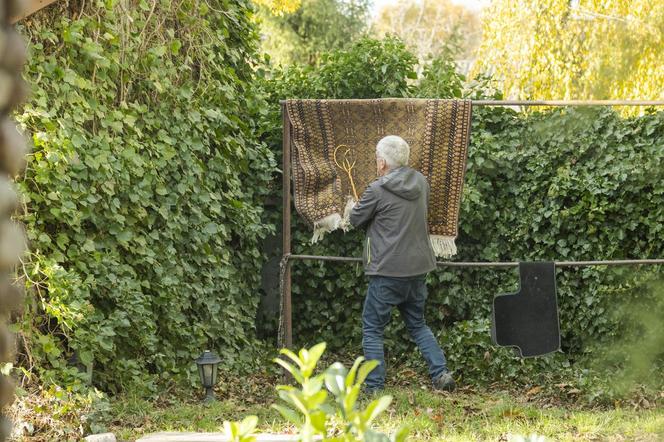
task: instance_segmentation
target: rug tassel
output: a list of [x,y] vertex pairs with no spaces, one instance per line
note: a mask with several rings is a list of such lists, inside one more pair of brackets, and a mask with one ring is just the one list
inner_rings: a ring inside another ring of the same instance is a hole
[[435,256],[439,257],[448,258],[456,254],[457,250],[455,243],[455,237],[448,236],[434,235],[430,235],[430,240]]
[[314,229],[311,241],[312,244],[316,243],[322,239],[326,234],[331,232],[339,228],[342,223],[342,219],[340,215],[336,213],[334,213],[314,223]]
[[334,213],[314,223],[314,231],[311,240],[311,244],[319,242],[326,234],[338,229],[342,229],[345,233],[352,227],[349,220],[351,210],[355,204],[355,200],[352,196],[348,196],[347,198],[345,207],[343,213],[343,218],[340,214]]

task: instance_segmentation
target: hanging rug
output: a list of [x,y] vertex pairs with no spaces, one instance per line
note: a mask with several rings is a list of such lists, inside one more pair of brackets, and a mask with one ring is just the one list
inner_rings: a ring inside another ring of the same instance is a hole
[[314,228],[312,241],[318,241],[327,233],[340,228],[346,228],[350,197],[362,192],[376,177],[375,146],[380,139],[388,135],[399,135],[411,146],[409,166],[419,170],[427,179],[431,188],[428,213],[429,233],[436,256],[447,257],[456,254],[455,239],[458,233],[458,216],[464,178],[471,119],[471,100],[399,99],[329,100],[287,100],[286,107],[291,124],[294,201],[297,212]]

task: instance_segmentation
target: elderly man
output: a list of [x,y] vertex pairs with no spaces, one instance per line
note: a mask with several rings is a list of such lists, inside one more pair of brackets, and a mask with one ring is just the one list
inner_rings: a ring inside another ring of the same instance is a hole
[[384,388],[385,370],[383,335],[394,306],[398,308],[409,332],[419,348],[428,365],[434,389],[452,391],[455,387],[455,383],[447,368],[445,356],[424,319],[425,302],[427,295],[426,274],[436,268],[435,256],[429,240],[427,221],[429,187],[424,175],[407,166],[411,147],[399,136],[387,136],[379,141],[376,148],[376,158],[378,178],[367,187],[360,200],[352,209],[349,221],[355,227],[368,226],[364,248],[364,261],[365,273],[370,279],[362,315],[364,356],[368,360],[377,360],[381,363],[371,372],[366,381],[366,388],[370,393]]

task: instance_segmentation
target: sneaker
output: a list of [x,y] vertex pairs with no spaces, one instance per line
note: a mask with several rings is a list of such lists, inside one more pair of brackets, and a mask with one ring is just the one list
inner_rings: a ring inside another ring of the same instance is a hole
[[433,384],[434,390],[447,391],[452,391],[456,388],[456,384],[450,372],[444,372],[438,376],[433,380]]

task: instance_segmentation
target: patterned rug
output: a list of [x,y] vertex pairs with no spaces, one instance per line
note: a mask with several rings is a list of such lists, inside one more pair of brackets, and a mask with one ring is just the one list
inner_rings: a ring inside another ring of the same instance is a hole
[[423,173],[431,187],[428,218],[430,236],[437,256],[449,257],[457,253],[454,241],[458,232],[457,226],[470,130],[471,100],[393,99],[369,99],[365,100],[287,100],[286,107],[292,126],[292,150],[294,198],[296,210],[314,229],[313,242],[317,241],[326,233],[339,228],[345,228],[344,214],[354,186],[359,194],[376,178],[375,147],[380,139],[388,135],[397,135],[405,139],[411,148],[409,165]]

